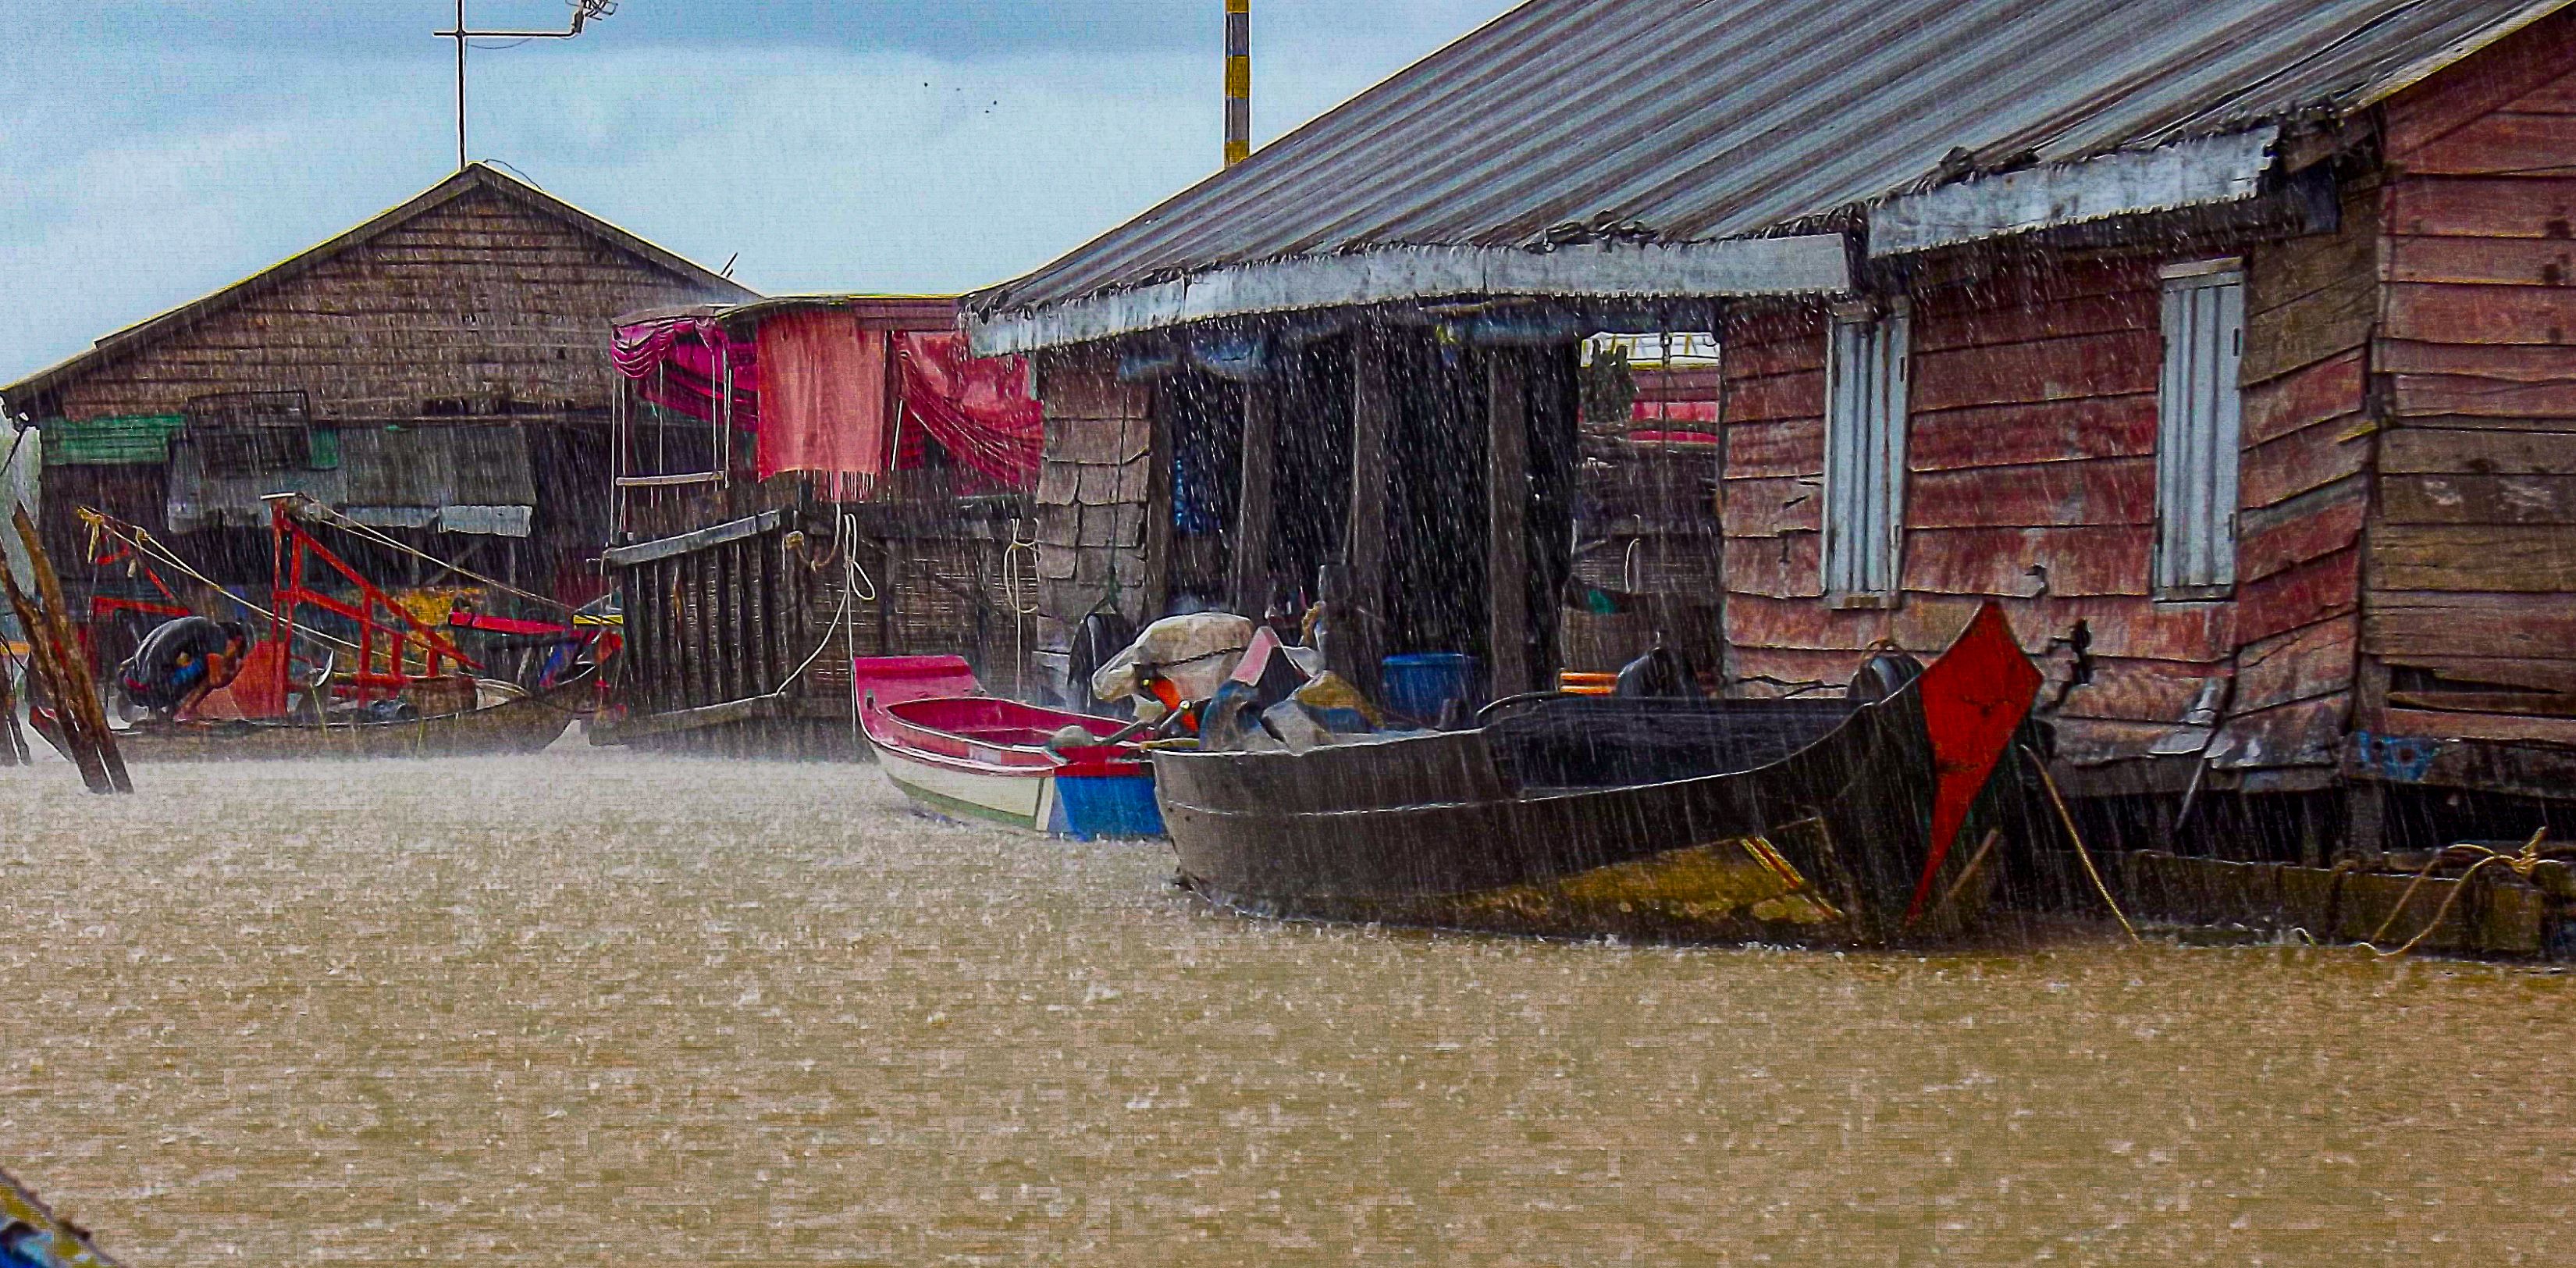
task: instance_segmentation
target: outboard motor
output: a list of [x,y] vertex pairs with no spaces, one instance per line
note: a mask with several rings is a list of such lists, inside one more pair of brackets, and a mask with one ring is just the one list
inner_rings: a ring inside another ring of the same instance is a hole
[[1091,680],[1100,667],[1126,649],[1137,637],[1133,625],[1114,609],[1104,609],[1087,615],[1077,628],[1071,641],[1067,689],[1069,697],[1068,706],[1079,712],[1103,715],[1111,711],[1091,695]]
[[1685,655],[1667,646],[1659,635],[1652,650],[1622,667],[1617,676],[1613,694],[1621,698],[1665,698],[1702,699],[1695,671]]
[[1891,697],[1922,676],[1924,668],[1921,662],[1909,654],[1891,648],[1874,653],[1855,673],[1850,681],[1846,698],[1855,703],[1872,703]]

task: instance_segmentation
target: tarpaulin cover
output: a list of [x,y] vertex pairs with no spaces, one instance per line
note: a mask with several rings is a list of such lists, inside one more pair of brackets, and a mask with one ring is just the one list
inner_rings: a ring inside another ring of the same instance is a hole
[[889,437],[887,332],[864,328],[850,313],[833,311],[781,313],[760,323],[758,338],[760,363],[766,368],[757,435],[758,473],[763,479],[788,470],[817,473],[834,501],[861,496],[888,467]]
[[1028,371],[1023,357],[973,358],[964,334],[957,332],[906,332],[899,336],[906,419],[945,447],[960,463],[1011,489],[1026,491],[1034,486],[1042,458],[1044,429],[1041,403],[1028,393]]
[[49,442],[45,450],[46,461],[54,466],[81,465],[159,464],[168,461],[170,440],[184,428],[184,416],[174,415],[110,416],[74,421],[55,419],[40,424]]
[[716,320],[697,316],[680,316],[635,323],[617,328],[611,358],[621,374],[640,383],[639,395],[647,401],[701,420],[712,420],[719,379],[727,369],[732,373],[734,396],[733,426],[746,431],[757,428],[759,364],[755,343],[733,340]]
[[525,432],[515,424],[406,427],[346,425],[338,431],[341,465],[328,471],[296,466],[233,475],[209,472],[197,444],[183,440],[172,446],[166,510],[170,527],[179,533],[220,526],[259,528],[269,525],[266,494],[301,493],[368,525],[514,536],[528,536],[537,495]]

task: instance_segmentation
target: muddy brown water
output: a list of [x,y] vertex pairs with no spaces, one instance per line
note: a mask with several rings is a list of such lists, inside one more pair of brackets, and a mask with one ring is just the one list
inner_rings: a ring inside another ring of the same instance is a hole
[[912,817],[873,769],[653,759],[565,747],[531,760],[140,769],[133,799],[90,798],[62,764],[0,774],[1,1160],[130,1264],[265,1262],[1262,1264],[1393,1260],[1494,1263],[2576,1263],[2576,1131],[2570,979],[2543,970],[2447,962],[2378,963],[2348,950],[2089,946],[1933,958],[1573,944],[1247,922],[1171,890],[1165,848],[1060,844]]

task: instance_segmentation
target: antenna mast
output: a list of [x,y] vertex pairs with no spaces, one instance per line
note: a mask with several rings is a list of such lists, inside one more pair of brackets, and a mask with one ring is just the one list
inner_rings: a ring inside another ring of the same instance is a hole
[[1251,115],[1250,0],[1226,0],[1225,67],[1225,122],[1224,165],[1230,167],[1248,157],[1250,151]]
[[462,171],[469,165],[467,134],[467,52],[471,38],[548,39],[568,39],[580,35],[589,21],[607,17],[615,12],[620,0],[565,0],[574,10],[569,28],[561,31],[478,31],[468,29],[466,22],[466,0],[456,0],[454,29],[434,33],[440,38],[455,40],[456,71],[457,170]]

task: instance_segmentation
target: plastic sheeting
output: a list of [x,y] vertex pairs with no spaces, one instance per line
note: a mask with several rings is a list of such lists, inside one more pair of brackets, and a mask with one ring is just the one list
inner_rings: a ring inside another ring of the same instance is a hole
[[1238,666],[1253,638],[1254,621],[1231,613],[1205,612],[1164,618],[1148,626],[1134,642],[1097,671],[1090,682],[1094,698],[1106,702],[1138,695],[1139,679],[1147,670],[1171,681],[1186,700],[1207,700]]
[[[0,522],[9,521],[13,507],[24,507],[32,522],[40,522],[40,489],[44,435],[33,427],[0,431]],[[30,563],[15,532],[0,527],[0,566],[6,566],[25,588],[34,586]],[[0,636],[9,636],[16,631],[14,616],[0,603]]]
[[357,522],[377,526],[526,537],[530,533],[536,494],[526,435],[518,426],[381,427],[352,425],[338,431],[339,466],[330,470],[296,466],[237,475],[208,472],[196,445],[185,441],[173,445],[166,510],[170,528],[178,533],[219,526],[262,528],[270,523],[266,495],[295,492],[340,510]]

